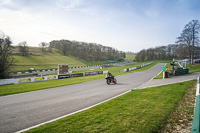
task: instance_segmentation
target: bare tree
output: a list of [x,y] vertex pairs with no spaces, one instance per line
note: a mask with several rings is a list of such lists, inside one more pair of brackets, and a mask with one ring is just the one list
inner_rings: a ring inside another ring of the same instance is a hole
[[200,29],[200,24],[198,20],[191,20],[193,21],[189,22],[188,26],[191,30],[192,34],[192,60],[191,60],[193,64],[193,61],[195,53],[195,46],[198,46],[199,42],[199,35],[198,37]]
[[183,47],[187,47],[189,59],[191,60],[191,64],[192,62],[192,37],[190,33],[190,30],[188,29],[184,29],[181,34],[181,36],[177,38],[179,40],[175,43],[177,43],[181,46]]
[[25,41],[23,42],[22,42],[18,44],[19,48],[19,51],[22,56],[27,56],[28,55],[28,51],[29,49],[27,45],[27,42]]
[[44,53],[45,51],[45,50],[49,45],[49,43],[43,42],[42,41],[39,45],[40,48],[41,46],[41,49]]
[[10,37],[6,36],[4,33],[0,33],[0,79],[8,78],[9,76],[9,72],[14,62],[14,59],[10,56],[11,46],[12,43]]
[[191,61],[191,64],[193,64],[194,55],[195,53],[194,54],[195,48],[195,46],[199,44],[199,35],[198,37],[200,29],[200,24],[198,20],[193,20],[189,22],[184,28],[180,36],[181,37],[176,38],[179,40],[175,43],[178,43],[180,45],[185,45],[188,49],[189,53],[189,57]]

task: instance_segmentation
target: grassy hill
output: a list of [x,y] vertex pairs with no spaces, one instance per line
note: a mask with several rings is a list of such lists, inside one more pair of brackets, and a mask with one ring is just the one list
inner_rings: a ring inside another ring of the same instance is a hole
[[131,60],[135,60],[135,54],[130,53],[126,53],[126,59]]
[[40,48],[36,47],[29,47],[29,56],[20,56],[18,51],[18,47],[14,47],[12,51],[14,59],[15,59],[15,64],[13,68],[13,71],[23,71],[30,70],[30,68],[35,68],[36,70],[41,69],[50,69],[57,68],[58,66],[58,64],[68,64],[70,68],[71,67],[78,66],[92,65],[97,64],[102,64],[107,62],[91,62],[86,61],[70,56],[64,56],[60,54],[54,49],[53,48],[52,52],[42,52]]

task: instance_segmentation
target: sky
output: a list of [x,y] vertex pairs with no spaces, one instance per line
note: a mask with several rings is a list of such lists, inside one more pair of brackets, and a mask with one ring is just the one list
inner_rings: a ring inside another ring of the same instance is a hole
[[50,42],[53,40],[62,40],[60,39],[73,40],[83,42],[94,43],[115,48],[120,51],[129,52],[138,52],[143,49],[171,44],[175,43],[176,39],[180,34],[186,24],[195,19],[200,21],[200,0],[0,0],[0,30],[11,38],[14,46],[25,40],[29,46],[34,46],[38,47],[40,42]]

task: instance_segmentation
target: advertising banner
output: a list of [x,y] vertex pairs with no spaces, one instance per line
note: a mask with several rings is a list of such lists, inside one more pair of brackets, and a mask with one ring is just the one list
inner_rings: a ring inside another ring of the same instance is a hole
[[46,79],[43,77],[35,77],[34,80],[34,82],[40,81],[44,81]]
[[99,73],[97,72],[90,72],[90,75],[97,75]]
[[87,72],[86,71],[85,76],[94,75],[103,74],[103,71],[99,71],[97,72]]
[[99,71],[98,74],[103,74],[103,71]]
[[47,80],[52,80],[57,79],[57,76],[55,75],[50,75],[52,76],[47,76]]
[[18,83],[26,83],[31,82],[31,78],[25,78],[24,79],[20,79],[19,78]]
[[71,77],[79,77],[83,76],[83,73],[79,73],[75,74],[71,74]]
[[90,74],[90,72],[86,72],[85,75],[85,76],[89,76]]
[[58,75],[58,79],[70,78],[70,74],[66,74],[68,75]]

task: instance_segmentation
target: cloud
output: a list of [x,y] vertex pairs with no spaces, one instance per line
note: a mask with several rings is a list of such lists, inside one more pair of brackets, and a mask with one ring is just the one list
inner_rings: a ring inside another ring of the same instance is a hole
[[66,9],[75,9],[79,7],[81,5],[81,1],[79,0],[58,0],[56,3],[58,7]]
[[12,0],[0,0],[0,5],[11,5],[12,4]]
[[19,7],[11,0],[0,0],[0,8],[3,9],[8,9],[15,10]]

